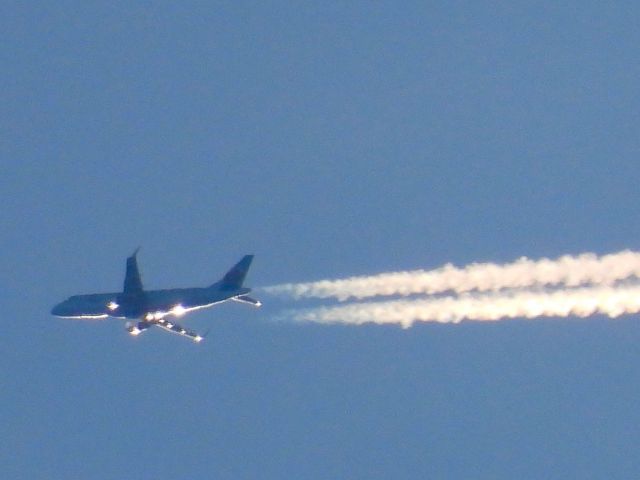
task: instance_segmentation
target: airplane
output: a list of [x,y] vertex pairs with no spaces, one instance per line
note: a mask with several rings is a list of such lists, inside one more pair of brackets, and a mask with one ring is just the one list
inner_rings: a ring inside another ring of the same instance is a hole
[[56,305],[51,311],[52,315],[65,318],[92,319],[112,317],[123,319],[136,319],[136,322],[127,322],[126,329],[131,335],[136,336],[154,326],[169,332],[189,338],[199,344],[205,337],[183,327],[167,317],[179,317],[188,312],[209,307],[229,300],[261,307],[261,302],[247,295],[252,290],[242,286],[254,255],[246,255],[217,282],[205,288],[184,288],[144,291],[137,262],[138,248],[126,261],[126,273],[122,292],[98,294],[76,295]]

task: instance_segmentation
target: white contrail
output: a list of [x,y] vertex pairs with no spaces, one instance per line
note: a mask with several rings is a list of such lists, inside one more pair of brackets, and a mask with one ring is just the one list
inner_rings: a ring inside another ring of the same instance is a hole
[[465,320],[490,321],[515,318],[562,317],[574,316],[585,317],[596,314],[603,314],[611,317],[640,312],[640,285],[629,285],[612,287],[589,287],[548,291],[517,291],[482,294],[465,294],[461,296],[427,299],[398,300],[367,303],[358,303],[329,307],[321,307],[290,312],[293,320],[326,323],[341,323],[357,325],[371,322],[381,324],[399,324],[406,328],[418,321],[447,323]]
[[531,260],[525,257],[509,264],[475,263],[460,268],[449,264],[437,269],[428,271],[423,270],[409,271],[304,283],[278,285],[264,289],[269,293],[284,295],[289,295],[295,298],[335,298],[342,301],[352,298],[359,299],[380,296],[426,294],[434,294],[450,291],[458,294],[474,291],[482,292],[509,289],[541,287],[576,287],[586,285],[609,286],[622,280],[640,276],[640,252],[626,251],[601,256],[591,253],[587,253],[575,256],[566,255],[554,260],[550,259]]

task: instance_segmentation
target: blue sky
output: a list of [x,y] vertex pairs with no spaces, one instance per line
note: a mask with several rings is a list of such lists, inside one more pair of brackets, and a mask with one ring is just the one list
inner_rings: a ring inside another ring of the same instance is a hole
[[129,339],[120,321],[77,322],[50,317],[50,306],[71,294],[119,289],[126,256],[138,246],[145,287],[208,285],[245,253],[257,254],[248,282],[255,286],[483,261],[638,248],[640,205],[637,183],[640,113],[638,7],[631,3],[608,7],[598,2],[404,2],[297,2],[155,2],[8,2],[2,8],[0,96],[0,255],[4,334],[0,339],[0,419],[4,427],[0,458],[1,478],[310,478],[633,478],[640,473],[635,446],[640,439],[637,397],[640,378],[637,318],[556,319],[456,325],[421,324],[407,330],[384,326],[320,326],[275,321],[283,300],[265,298],[261,311],[234,304],[192,314],[188,326],[213,332],[201,346],[157,331]]

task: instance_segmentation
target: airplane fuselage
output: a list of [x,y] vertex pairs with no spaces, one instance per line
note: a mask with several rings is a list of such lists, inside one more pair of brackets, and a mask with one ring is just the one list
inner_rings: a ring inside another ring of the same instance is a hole
[[183,288],[145,291],[140,294],[132,295],[126,295],[121,292],[81,295],[73,296],[55,306],[52,310],[53,315],[70,318],[104,318],[109,317],[133,319],[148,318],[158,319],[168,315],[174,315],[179,316],[189,311],[204,308],[247,294],[250,290],[249,288],[242,288],[231,290],[222,289],[215,286],[204,288]]
[[153,326],[200,342],[204,337],[164,317],[171,316],[179,317],[188,312],[231,300],[259,307],[261,302],[246,295],[252,289],[243,287],[243,282],[253,259],[253,255],[246,255],[224,275],[221,280],[205,288],[182,288],[144,291],[136,259],[137,250],[127,259],[124,285],[122,292],[104,293],[73,296],[53,307],[51,313],[56,316],[70,318],[102,318],[111,317],[137,320],[137,322],[127,322],[126,330],[132,335],[136,336]]

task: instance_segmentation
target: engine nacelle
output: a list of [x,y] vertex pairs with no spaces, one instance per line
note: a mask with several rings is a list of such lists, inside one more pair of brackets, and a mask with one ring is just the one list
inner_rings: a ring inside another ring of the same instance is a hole
[[126,329],[131,335],[136,336],[140,334],[152,326],[149,322],[141,321],[136,324],[137,323],[127,323],[126,328]]

